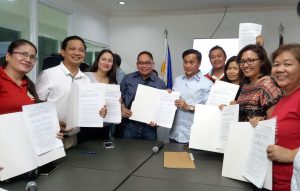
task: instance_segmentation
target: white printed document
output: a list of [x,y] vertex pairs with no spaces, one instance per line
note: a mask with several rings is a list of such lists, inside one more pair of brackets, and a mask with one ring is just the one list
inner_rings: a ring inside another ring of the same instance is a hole
[[56,134],[60,131],[60,126],[57,118],[57,114],[55,106],[53,103],[46,102],[44,103],[35,104],[23,106],[23,114],[26,126],[30,136],[30,139],[36,155],[41,155],[45,153],[60,147],[64,147],[62,141],[56,138]]
[[239,50],[240,50],[244,47],[249,44],[255,44],[256,42],[256,37],[259,35],[261,35],[262,27],[263,26],[258,24],[252,23],[240,23],[239,28]]
[[223,109],[221,113],[220,124],[218,128],[217,137],[218,135],[216,146],[217,148],[222,149],[224,150],[226,146],[228,139],[229,132],[231,123],[236,123],[238,122],[239,114],[239,105],[237,104],[233,105],[230,105],[223,107]]
[[267,159],[267,155],[266,148],[269,144],[274,144],[275,140],[275,131],[276,119],[272,119],[268,120],[262,121],[254,128],[249,122],[232,123],[229,133],[227,145],[225,149],[224,155],[222,172],[222,176],[239,180],[248,182],[249,180],[254,184],[259,187],[263,187],[267,189],[272,190],[272,162]]
[[68,114],[67,121],[67,128],[82,127],[103,127],[103,119],[100,115],[99,112],[105,104],[105,84],[99,83],[79,83],[73,82],[72,84],[70,98]]
[[212,87],[206,103],[206,105],[216,105],[218,106],[222,104],[227,105],[229,105],[231,101],[233,101],[234,100],[239,89],[239,85],[218,80],[217,80]]
[[236,123],[238,122],[239,109],[239,105],[230,105],[224,107],[223,111],[220,110],[218,106],[197,104],[195,108],[194,120],[192,125],[190,134],[189,147],[191,148],[209,151],[214,152],[223,153],[226,146],[229,128],[229,124],[233,122]]
[[[59,130],[59,128],[57,116],[54,105],[48,107],[50,103],[40,103],[26,106],[26,115],[22,112],[12,113],[0,115],[0,164],[5,168],[0,171],[0,181],[2,181],[30,171],[38,167],[65,156],[65,152],[63,146],[62,141],[56,138],[56,134]],[[53,129],[50,131],[45,131],[44,127],[39,127],[40,125],[44,126],[47,120],[52,126],[47,125],[47,127]],[[39,133],[41,137],[38,140],[32,141],[32,137],[36,137]],[[49,142],[52,145],[51,148],[44,145],[45,142]],[[44,113],[44,114],[39,114],[34,110],[37,109]],[[45,115],[49,116],[49,120],[41,116]],[[43,131],[46,135],[41,135]],[[36,145],[40,143],[44,146]],[[43,151],[47,149],[47,153]],[[42,131],[38,133],[37,131]]]
[[107,113],[104,119],[104,122],[111,123],[117,123],[117,124],[121,122],[121,101],[120,103],[121,96],[120,87],[119,85],[109,84],[105,84],[105,103],[107,107]]
[[246,179],[255,185],[259,188],[262,188],[263,184],[264,184],[268,169],[269,166],[272,167],[272,162],[268,159],[266,151],[268,146],[275,143],[275,133],[276,119],[270,119],[272,120],[267,120],[259,123],[259,124],[255,129],[253,133],[252,139],[250,143],[250,147],[245,167],[242,174]]
[[175,100],[180,98],[180,92],[175,92],[169,93],[165,90],[158,89],[143,85],[139,84],[137,90],[136,95],[131,107],[132,115],[129,119],[149,124],[151,121],[156,123],[157,125],[162,127],[171,128],[174,118],[177,107],[175,105]]

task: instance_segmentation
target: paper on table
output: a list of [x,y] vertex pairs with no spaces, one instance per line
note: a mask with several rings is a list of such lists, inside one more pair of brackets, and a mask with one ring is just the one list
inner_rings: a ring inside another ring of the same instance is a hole
[[[246,163],[253,133],[254,129],[249,122],[239,122],[237,123],[231,123],[230,131],[229,132],[228,141],[225,149],[223,162],[222,175],[223,176],[239,180],[248,182],[248,180],[243,177],[242,174],[244,170]],[[273,164],[269,163],[265,182],[263,187],[271,190],[272,186],[272,165]]]
[[199,149],[214,152],[223,153],[226,143],[228,127],[226,125],[232,121],[237,122],[238,120],[238,105],[226,106],[225,111],[220,111],[219,106],[197,104],[195,109],[194,120],[191,130],[189,144],[189,148]]
[[105,87],[105,103],[107,107],[107,113],[105,119],[104,117],[104,122],[113,123],[120,123],[121,121],[121,105],[120,100],[121,96],[120,87],[119,85],[110,84],[106,84]]
[[267,152],[266,154],[267,147],[275,142],[275,134],[276,118],[268,120],[259,122],[259,124],[255,127],[254,131],[250,145],[250,149],[248,155],[246,165],[242,174],[245,178],[251,182],[259,188],[262,188],[263,185],[265,180],[268,168],[268,166],[271,166],[271,162],[267,157]]
[[54,103],[46,102],[42,103],[23,106],[23,114],[26,126],[30,136],[30,140],[32,141],[32,145],[36,154],[36,155],[40,155],[60,147],[64,147],[62,141],[56,138],[56,134],[59,132],[60,128]]
[[219,135],[217,141],[216,147],[221,149],[225,149],[227,143],[229,130],[230,128],[230,124],[233,122],[238,122],[239,112],[239,105],[237,104],[233,105],[230,105],[223,107],[223,109],[221,113],[221,117],[220,122],[221,120],[221,125],[219,126],[218,135]]
[[261,35],[262,27],[263,26],[258,24],[252,23],[240,23],[239,28],[239,50],[240,50],[245,46],[249,44],[255,44],[256,42],[256,37],[259,35]]
[[73,82],[72,84],[70,98],[70,107],[68,113],[67,128],[80,127],[103,127],[103,118],[99,114],[100,109],[104,106],[105,102],[105,85],[100,83],[86,83],[82,84],[82,83]]
[[[152,121],[158,125],[164,127],[171,128],[174,119],[175,113],[177,108],[176,108],[174,103],[176,99],[179,99],[180,93],[176,92],[169,93],[165,90],[162,90],[143,85],[138,85],[136,95],[131,107],[132,115],[130,119],[142,122],[149,124]],[[146,110],[146,115],[145,113]]]
[[231,101],[233,101],[234,100],[239,88],[239,85],[234,84],[218,80],[217,80],[212,87],[206,103],[206,105],[218,105],[218,106],[222,104],[229,105]]
[[193,160],[191,158],[190,153],[186,152],[164,152],[164,167],[167,168],[188,168],[195,169],[195,165]]

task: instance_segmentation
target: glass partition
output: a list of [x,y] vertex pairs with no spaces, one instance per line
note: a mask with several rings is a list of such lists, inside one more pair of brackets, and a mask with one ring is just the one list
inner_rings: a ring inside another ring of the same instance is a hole
[[93,42],[86,40],[85,40],[87,48],[86,52],[86,56],[85,63],[91,66],[92,66],[93,63],[98,53],[102,50],[106,48],[107,48],[107,46],[102,44]]
[[40,72],[42,67],[43,61],[43,59],[53,54],[58,53],[59,53],[60,49],[60,45],[63,39],[67,37],[68,33],[68,14],[53,8],[49,7],[46,5],[39,3],[38,6],[38,51],[39,63],[38,72]]
[[11,41],[13,41],[20,38],[29,39],[30,37],[30,19],[29,21],[30,15],[30,0],[24,0],[20,1],[0,1],[0,53],[0,57],[3,57],[5,55],[7,48]]

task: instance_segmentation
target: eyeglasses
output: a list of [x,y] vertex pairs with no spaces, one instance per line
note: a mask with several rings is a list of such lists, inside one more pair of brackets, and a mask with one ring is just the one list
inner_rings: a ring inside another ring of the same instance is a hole
[[12,52],[10,53],[14,54],[12,53],[17,54],[23,59],[25,59],[29,57],[31,62],[35,62],[37,59],[36,55],[30,54],[26,52]]
[[241,60],[240,59],[239,65],[244,66],[246,63],[251,66],[252,65],[253,65],[255,61],[259,60],[261,59],[257,58],[255,59]]
[[144,62],[142,61],[138,61],[137,64],[140,65],[144,65],[148,66],[152,64],[154,62],[150,61],[146,61]]

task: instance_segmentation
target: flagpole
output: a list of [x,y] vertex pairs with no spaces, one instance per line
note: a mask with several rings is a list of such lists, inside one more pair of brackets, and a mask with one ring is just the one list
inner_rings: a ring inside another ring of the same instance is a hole
[[165,28],[164,32],[165,40],[165,47],[164,58],[165,68],[164,68],[165,70],[163,78],[164,81],[167,82],[167,75],[166,77],[167,73],[167,49],[168,43],[167,45],[168,41],[167,39],[168,37],[168,32],[166,28]]
[[167,40],[168,32],[166,28],[165,27],[164,34],[165,39],[164,54],[164,59],[162,63],[161,70],[161,76],[162,80],[166,81],[168,79],[166,79],[167,63],[166,64],[167,60]]
[[283,38],[284,28],[281,22],[278,29],[279,31],[279,46],[283,45],[284,41],[283,43]]
[[165,28],[164,32],[165,38],[166,40],[168,36],[168,32],[166,28]]
[[167,40],[168,36],[168,32],[166,28],[165,28],[164,32],[165,40],[165,50],[164,55],[165,63],[167,60],[167,42],[168,44]]

